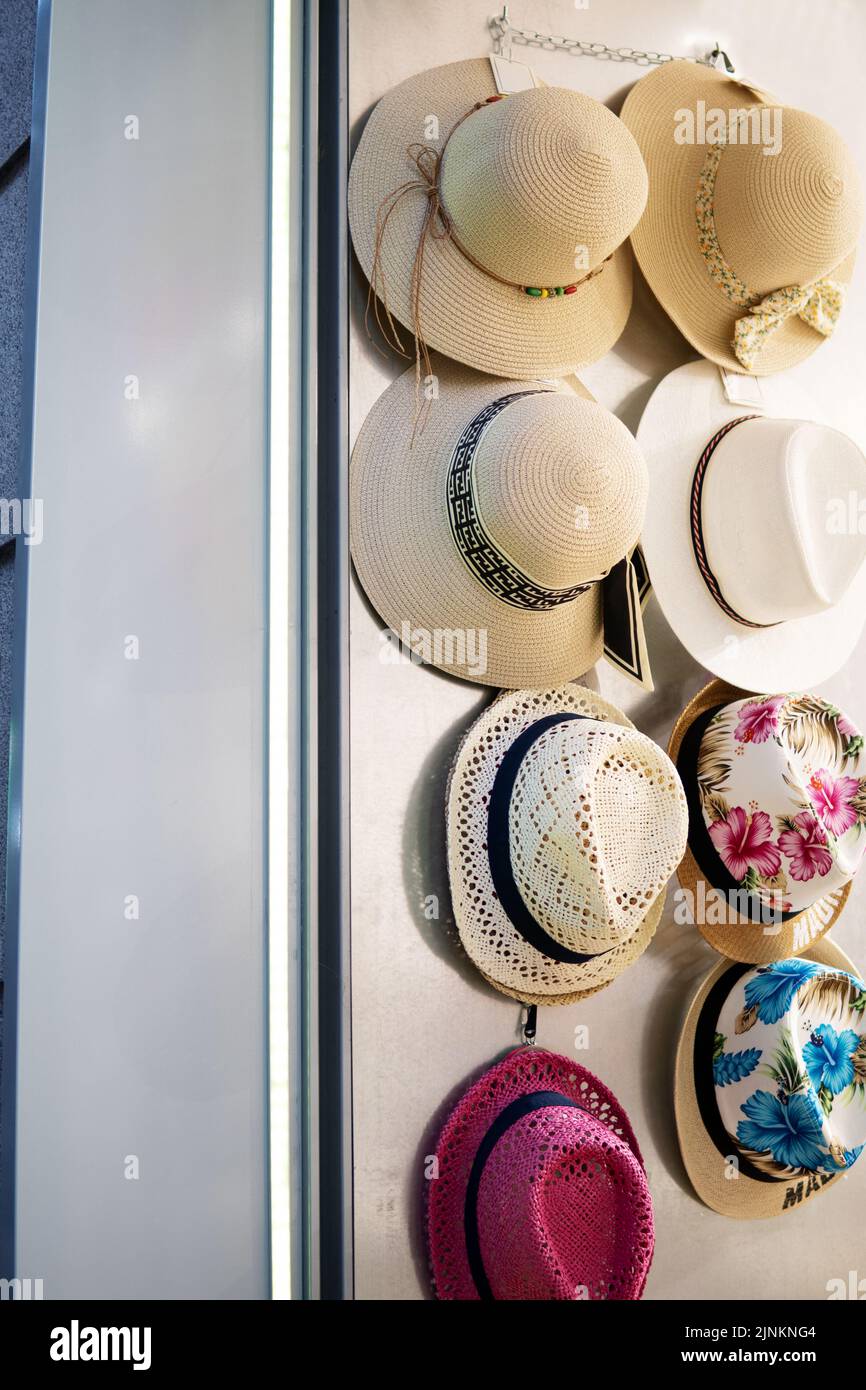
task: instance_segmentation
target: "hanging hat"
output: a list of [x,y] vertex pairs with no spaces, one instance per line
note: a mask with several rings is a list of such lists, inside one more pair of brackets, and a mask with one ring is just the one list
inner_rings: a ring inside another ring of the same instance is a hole
[[677,876],[690,897],[691,914],[709,943],[730,959],[750,963],[775,961],[807,950],[837,922],[866,849],[866,765],[861,734],[844,713],[816,694],[754,696],[715,680],[690,702],[674,727],[669,749],[683,783],[689,807],[688,847]]
[[640,80],[627,96],[620,115],[637,140],[649,174],[650,193],[645,212],[631,236],[636,258],[653,292],[684,335],[707,358],[731,370],[763,376],[786,369],[807,356],[833,332],[852,273],[863,216],[863,191],[853,156],[837,132],[818,117],[775,102],[772,98],[717,71],[687,61],[672,61]]
[[449,879],[455,920],[468,955],[494,987],[526,1003],[563,1004],[610,983],[646,949],[662,913],[666,884],[684,854],[688,810],[677,773],[662,750],[634,727],[622,712],[593,692],[573,684],[547,691],[521,691],[501,696],[474,722],[459,750],[446,793]]
[[655,1245],[652,1204],[639,1146],[619,1102],[600,1080],[566,1057],[529,1047],[516,1050],[484,1074],[459,1101],[439,1136],[428,1196],[428,1244],[435,1291],[438,1299],[467,1301],[636,1300],[642,1296]]
[[411,369],[389,387],[366,418],[353,451],[350,482],[350,526],[353,561],[370,601],[404,645],[420,659],[469,680],[499,687],[545,686],[584,674],[604,652],[624,673],[650,684],[640,614],[647,591],[640,553],[629,559],[642,525],[648,484],[644,462],[628,429],[598,404],[549,383],[498,381],[445,362],[437,366],[438,393],[412,442],[414,375]]
[[866,618],[866,537],[849,517],[851,497],[866,496],[866,457],[849,437],[805,416],[802,388],[784,377],[750,383],[757,391],[756,404],[743,406],[730,400],[717,366],[695,361],[668,374],[649,399],[637,433],[652,481],[641,541],[653,589],[673,630],[696,660],[719,677],[745,688],[770,692],[820,684],[841,668],[854,648]]
[[500,96],[488,58],[440,66],[404,81],[381,99],[368,120],[352,164],[349,186],[350,225],[356,254],[383,307],[431,347],[480,370],[507,377],[560,376],[603,355],[622,333],[631,305],[632,277],[626,238],[639,219],[647,197],[646,173],[636,143],[619,119],[595,99],[567,89],[543,87]]
[[701,986],[687,1014],[676,1057],[675,1110],[681,1151],[688,1174],[701,1200],[720,1214],[740,1218],[766,1218],[792,1211],[849,1172],[866,1140],[866,989],[850,959],[829,940],[816,943],[808,958],[787,959],[759,968],[723,960]]

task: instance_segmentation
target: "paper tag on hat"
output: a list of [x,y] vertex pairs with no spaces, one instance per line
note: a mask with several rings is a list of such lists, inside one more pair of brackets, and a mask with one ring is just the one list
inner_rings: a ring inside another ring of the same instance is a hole
[[760,380],[754,376],[729,371],[719,366],[720,375],[725,396],[728,403],[733,405],[755,407],[763,410],[764,404],[764,398]]
[[508,94],[535,88],[539,85],[533,70],[526,65],[505,58],[500,55],[491,55],[489,59],[499,94]]

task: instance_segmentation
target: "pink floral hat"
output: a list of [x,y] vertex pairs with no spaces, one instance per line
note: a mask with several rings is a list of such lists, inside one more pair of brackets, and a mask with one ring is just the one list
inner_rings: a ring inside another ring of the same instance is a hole
[[642,1158],[629,1122],[613,1094],[590,1072],[561,1055],[528,1047],[517,1049],[489,1070],[464,1094],[447,1121],[438,1140],[427,1202],[429,1258],[437,1298],[469,1301],[636,1300],[642,1296],[654,1248],[653,1209]]
[[866,777],[862,737],[850,718],[824,698],[809,694],[751,696],[715,680],[693,700],[677,723],[670,751],[683,781],[689,805],[689,848],[678,873],[685,906],[710,944],[733,960],[764,963],[799,954],[830,929],[840,914],[866,848]]

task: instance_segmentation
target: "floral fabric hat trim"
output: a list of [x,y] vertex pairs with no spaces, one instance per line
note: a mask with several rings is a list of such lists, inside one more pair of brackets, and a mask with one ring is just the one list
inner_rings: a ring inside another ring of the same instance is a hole
[[711,144],[698,178],[695,209],[699,247],[712,280],[734,304],[747,307],[748,312],[736,322],[732,346],[736,356],[747,372],[752,372],[767,338],[791,317],[797,316],[825,338],[831,336],[839,317],[844,299],[844,286],[828,277],[810,285],[781,287],[764,297],[751,291],[727,262],[722,252],[715,224],[714,212],[716,175],[725,143],[721,141]]
[[[845,886],[857,870],[866,848],[866,781],[861,734],[844,714],[820,697],[807,694],[744,699],[708,712],[696,759],[696,789],[705,828],[716,856],[735,886],[757,896],[767,907],[783,915],[805,911],[824,896]],[[725,886],[714,876],[715,887]]]
[[711,1065],[715,1103],[724,1133],[716,1141],[738,1156],[741,1172],[760,1181],[784,1180],[803,1175],[833,1176],[852,1167],[866,1142],[866,992],[863,981],[846,972],[798,957],[742,972],[725,999],[715,1027]]

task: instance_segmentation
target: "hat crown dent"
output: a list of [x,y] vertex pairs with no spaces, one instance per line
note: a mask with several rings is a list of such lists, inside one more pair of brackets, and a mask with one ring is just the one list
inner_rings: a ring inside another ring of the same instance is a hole
[[866,1138],[866,1024],[862,1008],[854,1007],[863,991],[863,982],[846,972],[799,957],[749,970],[735,982],[721,1008],[716,1026],[717,1055],[713,1060],[716,1102],[725,1131],[761,1170],[780,1180],[789,1180],[793,1171],[835,1173],[850,1168]]
[[[858,730],[847,716],[818,697],[807,695],[752,696],[725,705],[704,732],[696,766],[705,824],[709,829],[726,809],[730,825],[738,807],[750,820],[745,839],[737,829],[737,841],[715,849],[737,883],[743,867],[731,864],[730,850],[742,850],[747,857],[766,841],[775,846],[775,868],[784,881],[774,890],[792,911],[805,912],[831,893],[842,891],[858,870],[866,850],[866,835],[851,802],[863,768],[862,754],[843,755],[840,724],[855,738]],[[756,834],[756,814],[766,818],[767,837]],[[823,847],[812,852],[807,844]]]
[[460,245],[484,268],[517,286],[568,286],[602,263],[625,240],[642,215],[648,188],[646,171],[636,142],[619,118],[591,97],[565,89],[544,88],[515,93],[473,112],[451,135],[442,161],[440,185],[444,206]]
[[598,579],[624,557],[638,539],[643,522],[648,492],[648,473],[643,456],[628,429],[603,407],[564,392],[548,392],[513,401],[489,426],[480,442],[474,463],[475,494],[480,516],[497,547],[536,583],[548,588],[566,588]]
[[577,950],[602,951],[631,935],[665,887],[684,851],[688,823],[684,795],[676,770],[659,747],[636,730],[617,728],[595,721],[567,722],[547,730],[532,746],[523,761],[514,784],[509,811],[509,833],[513,873],[524,902],[541,926],[562,944]]
[[781,113],[779,151],[775,154],[764,154],[765,146],[758,142],[728,143],[721,156],[715,179],[714,221],[722,254],[730,267],[755,295],[763,296],[781,288],[806,286],[831,274],[856,247],[862,227],[864,211],[863,187],[853,156],[840,135],[822,119],[791,107],[763,107],[764,111]]
[[813,422],[762,417],[742,422],[719,442],[712,456],[703,485],[701,517],[706,556],[726,601],[746,621],[768,624],[792,621],[829,610],[844,598],[866,561],[866,536],[847,524],[831,528],[832,515],[841,508],[847,516],[850,496],[866,496],[866,459],[856,444],[838,430]]

